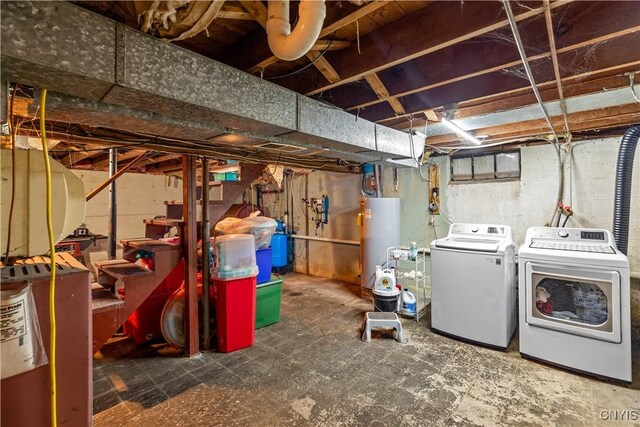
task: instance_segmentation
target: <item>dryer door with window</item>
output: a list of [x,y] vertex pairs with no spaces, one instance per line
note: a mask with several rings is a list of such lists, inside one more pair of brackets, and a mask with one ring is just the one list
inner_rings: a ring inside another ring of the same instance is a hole
[[521,303],[526,303],[526,322],[530,325],[555,330],[566,333],[617,343],[621,343],[620,314],[620,275],[617,271],[597,270],[573,266],[569,267],[540,263],[526,262],[526,301]]

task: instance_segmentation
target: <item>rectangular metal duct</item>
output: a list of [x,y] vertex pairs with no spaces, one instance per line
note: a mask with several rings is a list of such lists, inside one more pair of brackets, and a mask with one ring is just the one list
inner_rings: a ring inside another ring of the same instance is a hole
[[[163,124],[154,130],[158,135],[176,133],[168,128],[189,122],[190,136],[206,140],[225,133],[243,133],[253,138],[286,143],[323,151],[323,156],[361,161],[377,161],[412,157],[407,133],[380,126],[210,59],[144,34],[66,2],[3,2],[1,6],[2,41],[1,46],[2,80],[18,82],[64,94],[91,100],[98,103],[77,103],[74,110],[59,105],[57,112],[71,122],[78,119],[96,125],[117,127],[124,130],[140,131],[140,121],[146,122],[145,132],[154,121]],[[123,120],[128,111],[134,111],[132,118]],[[152,113],[151,117],[141,117],[142,112]],[[423,141],[417,141],[421,154]]]

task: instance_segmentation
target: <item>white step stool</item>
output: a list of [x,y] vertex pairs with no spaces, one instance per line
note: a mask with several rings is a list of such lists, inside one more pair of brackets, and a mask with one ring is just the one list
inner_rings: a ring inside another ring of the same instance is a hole
[[397,315],[397,314],[389,312],[366,312],[363,324],[362,340],[369,343],[371,339],[371,330],[374,328],[394,328],[394,338],[401,343],[405,343],[406,341],[404,337],[402,325]]

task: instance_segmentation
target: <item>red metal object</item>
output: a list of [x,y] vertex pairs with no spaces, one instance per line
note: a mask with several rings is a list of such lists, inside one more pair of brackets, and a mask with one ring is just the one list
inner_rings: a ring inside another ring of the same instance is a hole
[[[93,313],[93,349],[96,353],[139,306],[150,296],[176,267],[182,259],[180,245],[161,241],[146,239],[139,240],[121,240],[125,256],[131,260],[120,260],[102,261],[95,263],[98,273],[98,283],[110,290],[124,288],[126,292],[126,299],[122,301],[113,296],[113,299],[121,304],[108,303],[104,306],[94,306]],[[132,262],[138,250],[154,253],[154,272]],[[107,291],[108,296],[111,291]]]
[[218,350],[222,352],[230,352],[252,346],[254,341],[256,298],[256,276],[230,280],[214,279],[216,298],[216,318],[218,346]]
[[[160,326],[162,312],[165,305],[170,296],[182,285],[184,276],[184,260],[181,260],[171,273],[165,278],[151,294],[129,317],[125,322],[123,326],[123,332],[127,335],[137,344],[142,344],[148,341],[162,337],[161,324]],[[121,289],[118,294],[125,300],[125,290]]]
[[56,253],[64,252],[72,254],[75,258],[82,255],[80,246],[80,242],[74,241],[62,241],[55,246]]

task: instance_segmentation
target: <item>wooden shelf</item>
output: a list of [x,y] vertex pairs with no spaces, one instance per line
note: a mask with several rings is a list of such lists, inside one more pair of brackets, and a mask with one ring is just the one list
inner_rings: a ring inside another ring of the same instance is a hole
[[160,218],[156,219],[143,219],[144,224],[160,226],[171,227],[180,227],[184,225],[184,221],[179,219],[165,218]]
[[92,313],[98,313],[115,310],[116,309],[124,308],[125,302],[107,290],[98,285],[100,288],[92,288]]
[[138,276],[154,275],[154,272],[131,262],[123,260],[117,260],[120,262],[114,263],[102,263],[104,264],[97,263],[97,267],[99,271],[112,277],[118,280],[123,280],[127,277]]
[[151,252],[156,252],[174,250],[181,247],[179,246],[181,245],[169,243],[164,241],[149,239],[137,239],[135,240],[121,240],[121,244],[127,247],[141,250],[145,250]]

